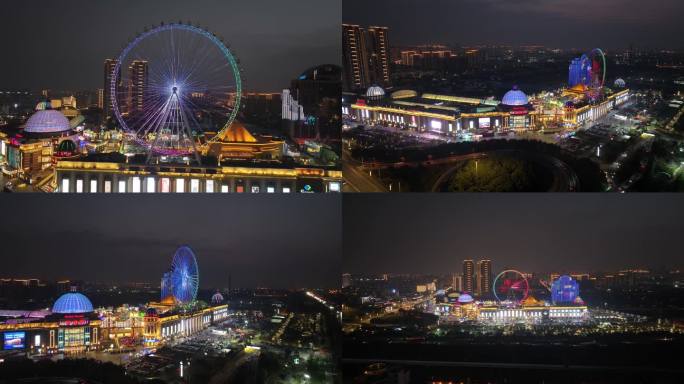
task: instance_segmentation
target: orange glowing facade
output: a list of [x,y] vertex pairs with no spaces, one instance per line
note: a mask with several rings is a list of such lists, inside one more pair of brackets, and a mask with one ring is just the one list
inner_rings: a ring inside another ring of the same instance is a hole
[[242,123],[234,122],[231,126],[209,141],[204,154],[218,158],[219,163],[226,159],[278,159],[283,155],[284,140],[274,138],[270,136],[254,135],[248,131]]

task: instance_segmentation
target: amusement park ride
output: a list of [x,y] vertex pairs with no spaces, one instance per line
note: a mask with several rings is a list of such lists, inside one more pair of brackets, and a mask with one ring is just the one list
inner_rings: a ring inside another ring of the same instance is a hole
[[187,246],[181,246],[175,252],[170,270],[163,275],[162,282],[162,287],[161,298],[162,300],[172,297],[180,304],[190,304],[196,300],[199,283],[199,277],[198,266],[195,255],[191,248]]
[[[221,39],[214,34],[197,26],[178,22],[156,26],[141,33],[130,42],[119,55],[110,84],[113,114],[126,134],[129,144],[139,151],[147,152],[147,164],[155,156],[172,159],[194,157],[196,162],[200,163],[200,144],[206,133],[215,133],[209,141],[217,137],[233,123],[239,110],[242,93],[241,74],[236,57]],[[122,75],[127,70],[129,75]]]
[[601,90],[605,86],[606,70],[606,62],[605,55],[601,49],[595,48],[588,54],[584,54],[579,58],[574,59],[570,64],[569,79],[569,88],[581,88],[585,89],[588,96],[592,99],[598,98]]
[[514,270],[504,270],[496,276],[493,285],[493,292],[498,302],[504,302],[519,303],[525,300],[529,294],[529,284],[527,280],[521,272]]

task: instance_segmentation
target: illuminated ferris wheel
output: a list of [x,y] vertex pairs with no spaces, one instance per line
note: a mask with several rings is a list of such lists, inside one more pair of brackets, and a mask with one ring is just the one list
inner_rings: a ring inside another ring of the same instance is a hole
[[195,301],[197,294],[199,282],[199,277],[197,261],[193,251],[187,246],[182,246],[177,249],[174,255],[172,262],[171,273],[171,282],[173,295],[180,303],[189,303]]
[[194,154],[199,162],[197,147],[204,132],[221,132],[229,127],[238,113],[242,92],[241,77],[237,58],[218,36],[199,27],[179,22],[157,26],[145,31],[133,39],[120,54],[114,68],[110,86],[111,101],[114,115],[133,143],[148,153],[148,162],[152,153],[169,156]]
[[589,90],[597,94],[605,85],[606,73],[606,60],[604,52],[600,48],[595,48],[587,55],[583,55],[581,59],[582,63],[582,83],[586,85]]
[[529,291],[529,284],[527,280],[521,272],[514,270],[505,270],[498,274],[495,279],[493,285],[493,291],[495,296],[498,301],[506,301],[515,303],[519,303],[527,298]]

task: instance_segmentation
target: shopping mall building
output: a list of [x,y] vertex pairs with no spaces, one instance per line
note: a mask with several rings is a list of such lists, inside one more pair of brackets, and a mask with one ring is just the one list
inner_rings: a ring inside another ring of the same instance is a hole
[[603,90],[599,98],[589,94],[590,90],[581,85],[572,88],[544,93],[530,97],[516,87],[504,94],[502,100],[472,98],[428,93],[421,93],[411,90],[399,90],[387,95],[381,87],[374,86],[369,88],[364,95],[343,94],[343,116],[346,120],[369,126],[379,125],[449,136],[468,134],[481,135],[512,132],[539,131],[557,132],[563,130],[573,130],[604,116],[617,106],[627,101],[630,96],[628,88],[616,92]]
[[216,304],[203,308],[181,309],[173,305],[165,306],[159,311],[151,306],[145,311],[141,321],[134,315],[114,322],[113,310],[95,309],[87,296],[77,292],[68,292],[59,297],[50,310],[27,311],[13,310],[0,310],[0,339],[3,351],[18,351],[41,355],[59,353],[73,354],[96,350],[107,349],[114,345],[120,346],[122,338],[133,340],[134,344],[153,347],[178,337],[187,336],[204,329],[228,316],[228,307],[224,304]]

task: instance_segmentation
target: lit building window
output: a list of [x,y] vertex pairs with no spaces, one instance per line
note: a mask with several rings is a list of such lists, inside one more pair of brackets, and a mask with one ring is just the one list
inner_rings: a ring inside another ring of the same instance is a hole
[[133,177],[132,180],[132,192],[135,193],[140,193],[141,191],[141,181],[139,177]]
[[229,186],[224,184],[224,185],[221,186],[221,193],[229,193]]
[[146,180],[146,192],[149,193],[154,193],[155,191],[155,179],[152,177],[147,177]]
[[291,188],[289,187],[283,187],[282,189],[282,193],[291,193]]
[[170,191],[170,179],[168,178],[164,178],[160,179],[160,192],[163,193],[169,193]]
[[341,186],[340,182],[330,182],[329,185],[329,191],[332,192],[340,192]]
[[193,193],[198,193],[199,191],[199,180],[197,179],[191,179],[191,185],[190,192]]
[[267,193],[275,193],[275,187],[271,186],[268,186],[267,189]]
[[185,187],[185,183],[183,179],[176,179],[175,182],[175,192],[178,193],[183,193],[185,192],[184,187]]
[[236,192],[239,193],[244,193],[244,186],[242,185],[237,185],[236,188]]
[[212,180],[207,180],[206,183],[206,192],[209,193],[213,193],[214,191],[214,181]]
[[91,193],[95,193],[98,192],[97,189],[97,180],[90,180],[90,191]]
[[106,180],[104,183],[104,192],[107,193],[111,193],[112,191],[112,182],[110,180]]
[[61,192],[66,193],[70,192],[69,191],[69,180],[68,178],[64,178],[62,179],[61,188]]
[[126,191],[126,181],[124,180],[119,180],[118,185],[118,192],[121,193],[125,193]]
[[251,187],[251,193],[259,193],[260,191],[260,187],[255,185],[254,185],[252,186]]

